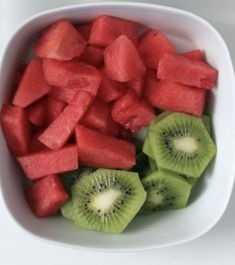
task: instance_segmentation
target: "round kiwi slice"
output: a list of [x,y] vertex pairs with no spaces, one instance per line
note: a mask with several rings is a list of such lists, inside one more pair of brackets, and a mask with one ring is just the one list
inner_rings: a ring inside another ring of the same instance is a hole
[[192,186],[182,177],[173,173],[161,170],[154,172],[148,176],[142,179],[142,183],[147,193],[147,197],[145,202],[141,210],[141,213],[149,213],[161,210],[168,209],[177,209],[186,207],[188,201]]
[[166,169],[186,176],[195,177],[199,177],[216,153],[216,148],[201,119],[193,116],[181,113],[172,113],[165,118],[154,127],[151,130],[149,134],[149,138],[156,162],[160,169]]
[[65,204],[62,208],[62,212],[63,216],[73,220],[76,225],[81,228],[113,233],[121,233],[135,216],[143,204],[146,198],[146,193],[141,183],[137,173],[121,170],[98,169],[93,173],[79,179],[72,187],[72,201]]

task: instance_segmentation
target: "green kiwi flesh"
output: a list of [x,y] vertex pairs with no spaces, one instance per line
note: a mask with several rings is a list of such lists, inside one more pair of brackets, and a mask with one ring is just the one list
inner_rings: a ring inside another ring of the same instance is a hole
[[61,211],[63,216],[72,220],[78,227],[86,229],[112,233],[121,233],[127,226],[135,216],[142,206],[146,198],[146,193],[141,183],[137,173],[121,170],[98,169],[94,172],[79,179],[72,187],[72,199],[63,206]]
[[153,158],[148,157],[149,165],[151,173],[152,172],[157,170],[158,168],[157,169],[157,165],[155,161],[156,160],[151,159]]
[[157,164],[160,169],[166,169],[186,176],[195,177],[199,177],[216,153],[216,148],[201,119],[193,116],[181,113],[171,113],[154,127],[150,131],[149,138],[155,159]]
[[142,183],[147,193],[147,197],[145,202],[141,210],[141,213],[146,214],[161,210],[170,209],[177,209],[186,207],[190,194],[192,186],[181,176],[164,170],[160,170],[154,172],[146,177],[142,179]]

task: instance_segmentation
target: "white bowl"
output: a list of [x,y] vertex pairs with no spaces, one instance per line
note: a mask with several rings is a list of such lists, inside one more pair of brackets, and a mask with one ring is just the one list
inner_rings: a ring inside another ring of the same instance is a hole
[[5,102],[11,93],[12,78],[15,73],[16,67],[23,60],[25,52],[33,39],[43,27],[61,18],[68,18],[75,22],[83,22],[88,21],[102,14],[107,14],[137,21],[150,27],[159,29],[166,33],[178,46],[182,50],[200,48],[206,51],[208,62],[219,70],[218,87],[214,89],[210,98],[210,111],[213,120],[215,140],[217,147],[217,156],[205,175],[201,180],[192,197],[190,204],[186,209],[160,212],[147,217],[139,217],[135,219],[123,234],[119,235],[106,234],[76,229],[71,222],[59,217],[36,219],[29,209],[24,199],[21,174],[16,163],[9,153],[2,132],[0,136],[1,153],[0,167],[1,183],[4,200],[7,207],[12,216],[19,225],[27,231],[41,239],[45,239],[51,242],[73,247],[91,250],[118,251],[135,251],[153,249],[166,246],[170,246],[189,241],[202,235],[211,229],[221,218],[227,206],[233,187],[235,168],[235,144],[234,140],[235,130],[235,97],[234,93],[235,83],[232,64],[228,50],[221,36],[208,22],[193,14],[173,8],[143,3],[114,2],[110,3],[100,3],[77,5],[56,9],[39,14],[29,19],[17,29],[6,47],[1,67],[0,78],[0,103]]

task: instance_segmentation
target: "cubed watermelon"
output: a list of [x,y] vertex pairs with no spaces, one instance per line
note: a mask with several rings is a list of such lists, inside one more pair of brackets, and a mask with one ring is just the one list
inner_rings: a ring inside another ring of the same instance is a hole
[[118,98],[125,92],[126,88],[124,84],[108,78],[104,70],[102,68],[100,71],[101,79],[101,83],[100,87],[98,91],[98,96],[102,101],[106,102],[110,102],[115,100]]
[[165,34],[160,31],[151,29],[149,29],[141,36],[139,41],[138,48],[140,54],[146,66],[153,69],[157,69],[159,61],[165,53],[174,52],[175,52],[175,48],[173,44],[170,41]]
[[45,97],[30,105],[26,110],[28,117],[31,123],[35,125],[40,127],[44,127],[46,124],[46,101],[47,99]]
[[43,133],[39,138],[41,142],[50,148],[54,150],[58,150],[66,143],[73,132],[77,123],[79,122],[89,107],[93,100],[93,97],[88,93],[80,91],[76,94],[74,98],[66,108],[60,114],[49,126]]
[[84,39],[87,41],[89,40],[91,30],[92,26],[92,23],[86,23],[88,24],[84,24],[77,26],[77,29]]
[[204,51],[203,51],[199,49],[194,49],[196,50],[190,50],[192,51],[185,52],[180,55],[182,55],[189,58],[197,60],[204,61],[205,57]]
[[120,124],[125,128],[130,130],[133,132],[137,132],[141,127],[149,125],[152,120],[154,119],[155,115],[155,113],[153,107],[144,99],[140,99],[133,93],[135,92],[128,91],[127,93],[122,96],[115,102],[114,103],[112,109],[112,116],[113,120]]
[[156,80],[155,85],[153,82],[150,86],[146,87],[146,96],[150,103],[155,107],[165,110],[175,112],[182,112],[197,116],[201,116],[203,114],[205,105],[207,91],[205,89],[193,87],[188,86],[163,80],[159,81]]
[[28,155],[17,157],[17,159],[23,170],[28,178],[32,180],[36,179],[52,174],[57,174],[65,172],[74,170],[78,168],[78,151],[76,145],[68,145],[56,151],[52,150],[44,150],[37,152],[28,154]]
[[52,88],[49,93],[49,96],[55,99],[62,101],[66,103],[70,103],[73,99],[75,96],[77,92],[77,91],[73,89],[67,88],[52,87]]
[[143,75],[126,83],[127,88],[129,88],[133,90],[138,97],[141,97],[143,91],[144,85],[145,76]]
[[112,44],[105,48],[104,54],[105,70],[109,78],[121,82],[126,82],[139,77],[145,74],[146,69],[144,64],[136,48],[132,42],[124,35],[119,36]]
[[8,105],[3,105],[1,112],[0,119],[1,117],[1,124],[7,143],[8,146],[13,155],[18,156],[27,154],[29,151],[29,144],[31,136],[31,129],[30,122],[29,122],[27,114],[24,109],[23,109],[19,107]]
[[27,189],[25,193],[26,199],[35,216],[39,218],[49,216],[55,214],[61,207],[68,198],[68,194],[66,193],[58,175],[49,175],[37,181],[34,185]]
[[96,67],[98,67],[102,65],[104,60],[104,50],[103,48],[90,45],[88,45],[85,49],[83,53],[81,55],[79,59],[88,64],[92,65]]
[[212,89],[215,85],[217,80],[218,72],[217,70],[205,63],[201,61],[193,59],[188,58],[182,55],[172,54],[165,54],[163,58],[160,60],[157,75],[158,79],[166,80],[183,84],[197,87],[207,89]]
[[26,69],[19,84],[13,99],[13,104],[22,108],[26,107],[41,98],[49,92],[51,88],[49,84],[47,82],[43,74],[41,61],[37,59],[32,59],[29,64],[28,64]]
[[63,62],[55,60],[49,59],[43,59],[43,69],[46,79],[52,86],[69,88],[87,92],[94,96],[96,95],[100,84],[101,78],[99,73],[97,69],[93,66],[84,63],[77,60],[73,60],[68,62]]
[[110,111],[111,107],[111,105],[102,101],[98,99],[96,99],[92,104],[82,119],[80,123],[88,127],[102,132],[107,134],[111,134],[117,136],[119,132],[118,130],[119,130],[118,126],[112,119]]
[[89,40],[89,44],[105,47],[111,44],[115,39],[121,35],[125,35],[126,36],[135,44],[137,43],[137,37],[139,28],[139,24],[135,22],[128,20],[116,17],[115,17],[103,15],[98,17],[93,21],[93,22]]
[[40,139],[38,139],[43,132],[43,130],[38,130],[40,131],[37,131],[33,134],[29,145],[30,153],[35,152],[41,151],[44,150],[48,150],[50,149],[38,140]]
[[46,124],[51,124],[59,115],[64,109],[66,105],[66,103],[62,101],[61,101],[49,96],[46,101]]
[[88,128],[81,125],[76,127],[76,137],[78,149],[79,157],[79,162],[81,165],[97,167],[127,169],[132,168],[135,163],[135,146],[127,141],[121,140],[113,137],[94,130]]
[[40,57],[61,60],[70,60],[75,57],[81,55],[85,48],[86,42],[82,36],[77,29],[73,26],[69,20],[64,19],[57,22],[51,25],[44,30],[39,38],[36,42],[34,48],[36,55]]

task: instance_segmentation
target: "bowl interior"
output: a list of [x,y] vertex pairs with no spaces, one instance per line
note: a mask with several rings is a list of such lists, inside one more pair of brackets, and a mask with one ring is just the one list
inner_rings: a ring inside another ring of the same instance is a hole
[[25,58],[26,51],[39,31],[50,23],[62,18],[67,18],[76,23],[89,21],[99,15],[106,14],[134,20],[150,27],[162,30],[173,40],[179,51],[197,48],[205,50],[208,62],[219,70],[219,76],[218,85],[211,94],[209,102],[209,112],[212,116],[215,139],[217,147],[217,154],[215,159],[211,164],[206,173],[194,191],[190,204],[186,209],[181,210],[160,212],[150,216],[136,218],[122,235],[116,235],[104,234],[76,229],[71,222],[59,217],[47,218],[39,220],[34,217],[26,204],[23,196],[22,179],[20,169],[8,152],[2,132],[0,132],[1,157],[0,161],[2,190],[7,207],[18,224],[33,234],[45,239],[77,247],[110,250],[139,250],[155,248],[184,242],[197,237],[207,231],[217,222],[224,212],[230,196],[234,179],[234,164],[235,152],[233,136],[235,131],[234,126],[234,113],[235,99],[233,90],[235,85],[232,66],[229,54],[223,41],[216,31],[205,21],[184,11],[155,5],[131,3],[104,3],[102,4],[91,4],[62,8],[44,13],[29,20],[16,32],[9,43],[4,55],[0,75],[1,88],[0,93],[0,104],[9,100],[13,90],[13,79],[18,67]]

